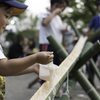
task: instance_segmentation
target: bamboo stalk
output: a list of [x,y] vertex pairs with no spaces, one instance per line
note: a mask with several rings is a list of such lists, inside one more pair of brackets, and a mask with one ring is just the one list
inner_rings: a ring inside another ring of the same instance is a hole
[[[91,63],[94,70],[98,78],[99,78],[100,78],[99,75],[100,77],[100,74],[96,66],[95,65],[95,64],[92,58],[90,59],[90,63]],[[90,36],[87,41],[93,41],[99,34],[100,36],[100,29],[98,29],[95,33]],[[91,46],[92,48],[92,43],[85,43],[88,45],[85,45],[84,49],[81,55],[81,56],[85,54],[87,51],[87,49],[88,51]],[[75,31],[76,34],[79,39],[80,35],[77,29],[76,29],[74,24],[73,23],[73,19],[72,22],[69,18],[69,22],[70,20],[71,25]],[[99,97],[98,96],[98,94],[95,89],[93,92],[95,91],[96,94],[92,96],[96,96],[95,97],[95,99],[92,98],[93,97],[89,95],[91,99],[91,100],[99,100],[100,98],[100,97]],[[64,93],[64,95],[63,95],[61,100],[68,100],[68,96]],[[84,83],[83,81],[83,77],[81,75],[80,78],[81,76],[80,81]],[[81,86],[86,86],[84,84],[82,85],[81,83]],[[84,90],[86,90],[85,87]],[[98,97],[98,99],[96,99],[97,97]],[[90,94],[92,95],[92,93]],[[82,72],[81,71],[81,73],[82,73]],[[74,78],[74,75],[73,76]],[[79,75],[78,74],[78,76],[79,76]],[[87,83],[86,84],[87,86]],[[89,86],[88,85],[88,87],[89,87]]]
[[[77,68],[77,70],[74,70],[74,71],[77,71],[78,69],[81,68],[81,66],[85,63],[86,63],[86,61],[87,61],[100,50],[100,45],[99,42],[97,42],[92,46],[92,44],[91,43],[89,43],[90,45],[86,47],[90,47],[85,49],[85,47],[84,47],[84,50],[77,64],[74,66],[74,69],[76,69]],[[95,89],[92,91],[95,92],[94,94],[95,95],[94,98],[99,98],[98,100],[100,100],[100,97],[98,97],[98,94],[97,91]],[[84,81],[83,81],[84,80],[83,77],[78,75],[78,77],[80,77],[80,80],[83,84],[80,85],[83,87],[84,86]],[[72,77],[75,77],[76,76],[76,74],[72,73]],[[91,99],[92,97],[91,95],[92,93],[88,94]],[[89,81],[87,79],[85,79],[90,84]],[[55,46],[52,47],[55,49]],[[89,89],[89,85],[87,85]],[[83,88],[85,91],[86,89]],[[78,65],[78,68],[77,68],[77,65]],[[65,96],[66,98],[69,98]],[[94,100],[97,100],[97,99],[94,99]],[[87,83],[85,82],[86,85]],[[88,55],[88,53],[90,54]],[[87,56],[85,56],[86,54]],[[65,100],[67,100],[67,99],[65,99]],[[82,60],[82,59],[84,59]],[[84,61],[84,60],[86,60]],[[79,63],[79,65],[78,64]],[[53,41],[53,40],[52,40]],[[50,42],[50,41],[49,42]],[[57,45],[57,44],[56,44]],[[92,47],[91,46],[92,46]],[[81,59],[81,60],[80,59]],[[73,70],[73,69],[72,69]],[[77,73],[77,72],[76,72]],[[85,77],[85,76],[84,76]],[[79,81],[79,80],[78,80]],[[96,91],[96,92],[95,91]],[[64,99],[63,100],[64,100]]]
[[90,42],[86,42],[85,46],[84,47],[80,56],[81,58],[91,47],[92,49],[93,44]]
[[59,100],[70,100],[70,98],[68,94],[64,93],[63,92]]
[[[88,51],[86,50],[90,48],[88,47],[92,47],[93,44],[91,43],[90,42],[94,40],[96,38],[100,35],[100,28],[90,36],[88,37],[87,41],[91,41],[86,43],[86,44],[84,48],[85,48],[82,53],[83,56],[84,52]],[[100,75],[99,71],[92,58],[91,57],[90,62],[91,63],[93,70],[94,68],[94,71],[96,74],[100,82]],[[69,19],[69,20],[71,24],[71,25],[75,31],[78,38],[80,37],[80,34],[76,28],[73,20]],[[91,75],[90,74],[90,76],[91,76]]]
[[[87,42],[82,52],[80,57],[84,55],[93,45],[91,42]],[[60,100],[69,100],[69,98],[67,92],[68,91],[64,92],[60,98]],[[69,87],[70,86],[69,90],[70,96],[71,94],[71,93],[75,86],[76,80],[74,78],[73,82],[75,83],[71,84],[72,85],[71,87],[69,83]],[[76,68],[75,65],[74,67]],[[82,78],[81,80],[83,81]],[[73,75],[73,77],[74,77],[74,76]],[[65,89],[66,91],[66,88]]]
[[48,37],[47,38],[52,46],[52,48],[53,46],[55,51],[59,56],[63,61],[68,55],[68,54],[62,45],[57,41],[53,35],[52,35]]
[[80,35],[80,34],[78,30],[76,29],[74,21],[71,19],[69,19],[69,21],[76,34],[76,35],[79,39]]
[[[87,38],[83,37],[80,37],[79,41],[78,41],[73,50],[70,54],[69,56],[68,54],[68,56],[60,65],[56,73],[56,77],[55,75],[53,82],[53,85],[51,89],[49,89],[49,81],[45,82],[34,95],[30,100],[49,100],[53,99],[53,98],[56,94],[56,93],[60,87],[63,83],[66,78],[67,74],[74,66],[77,61],[78,57],[79,59],[79,55],[80,55],[84,45]],[[59,52],[58,54],[60,55]]]
[[75,73],[76,77],[77,81],[78,81],[87,94],[91,99],[92,100],[100,100],[100,96],[93,86],[91,84],[87,79],[84,74],[80,71],[77,71],[76,75]]
[[93,69],[97,76],[100,82],[100,73],[94,61],[92,60],[94,59],[90,59],[90,62],[93,68]]
[[85,62],[86,64],[86,60],[87,61],[97,53],[100,51],[100,42],[98,40],[85,54],[81,56],[79,60],[76,64],[72,71],[72,72],[76,72]]
[[[74,78],[72,79],[70,79],[68,83],[69,94],[68,95],[67,87],[66,85],[65,89],[64,94],[63,92],[59,100],[70,100],[70,95],[71,95],[74,88],[76,84],[77,80]],[[67,83],[65,84],[67,85]]]
[[78,60],[75,59],[74,63],[72,60],[72,64],[71,62],[70,64],[68,58],[69,60],[71,56],[68,56],[61,64],[58,69],[57,72],[57,73],[53,80],[53,85],[51,89],[49,87],[49,81],[47,81],[44,83],[43,84],[33,96],[30,100],[52,100],[56,94],[58,90],[63,83],[66,78],[68,70],[75,65],[73,64]]

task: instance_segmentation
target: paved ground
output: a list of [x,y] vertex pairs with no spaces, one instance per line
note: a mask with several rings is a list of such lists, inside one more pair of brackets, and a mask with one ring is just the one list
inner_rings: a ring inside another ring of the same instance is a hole
[[[36,77],[36,74],[32,73],[33,74],[21,75],[23,76],[8,77],[6,79],[6,93],[5,100],[29,100],[38,89],[40,85],[38,84],[40,83],[37,83],[30,89],[27,88],[28,84]],[[71,100],[90,100],[89,98],[78,83],[77,83],[75,88],[73,92]],[[95,79],[95,83],[96,83],[99,94],[100,94],[100,83],[96,77]],[[54,100],[58,100],[60,99],[56,99]]]

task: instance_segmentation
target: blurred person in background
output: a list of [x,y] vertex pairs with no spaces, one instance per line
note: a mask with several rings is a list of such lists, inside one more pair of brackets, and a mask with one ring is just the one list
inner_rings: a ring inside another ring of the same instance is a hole
[[[50,0],[50,4],[51,4],[50,10],[45,13],[41,15],[40,20],[40,26],[39,37],[40,51],[50,51],[54,52],[54,58],[53,63],[59,66],[61,62],[61,59],[60,58],[54,50],[53,48],[47,39],[48,36],[53,35],[60,44],[62,44],[63,36],[63,34],[67,31],[67,27],[63,28],[62,29],[63,24],[62,20],[59,15],[63,12],[63,6],[65,1],[63,0]],[[39,83],[42,84],[44,83],[44,80],[39,79]],[[58,93],[60,97],[62,90],[60,93],[60,89]]]
[[61,62],[59,57],[54,50],[47,39],[48,36],[53,35],[54,35],[54,36],[61,45],[62,43],[63,33],[67,31],[67,26],[65,29],[61,29],[61,28],[63,25],[62,21],[59,15],[60,15],[63,10],[63,6],[64,0],[52,0],[50,1],[51,5],[50,11],[48,11],[45,13],[41,15],[40,20],[40,26],[39,37],[40,51],[53,51],[54,53],[54,64],[59,65]]
[[63,11],[69,6],[69,1],[68,0],[64,0],[62,12]]
[[[87,34],[92,35],[90,34],[92,29],[94,29],[94,32],[98,30],[100,27],[100,0],[97,6],[98,12],[98,14],[94,16],[93,17],[90,22],[89,25],[88,29],[86,29],[88,30],[84,32],[85,35],[89,35]],[[99,36],[93,40],[92,43],[95,43],[98,39],[100,42],[100,36]],[[93,57],[93,58],[95,62],[97,61],[97,57],[99,53],[100,55],[100,52]]]
[[9,59],[18,58],[20,58],[24,56],[24,52],[23,48],[24,42],[24,38],[23,37],[18,35],[17,37],[17,41],[15,42],[9,47],[8,56]]
[[[74,45],[75,41],[74,38],[75,40],[75,33],[72,29],[68,29],[69,26],[68,26],[66,22],[67,30],[63,35],[63,45],[66,51],[69,53],[71,52],[75,44]],[[68,0],[64,0],[63,7],[63,13],[65,11],[66,7],[70,6],[69,5],[69,1]]]
[[76,38],[75,37],[75,32],[72,30],[70,30],[66,32],[65,33],[63,36],[63,44],[67,52],[69,53],[73,50],[75,43],[74,42]]
[[26,57],[27,56],[37,52],[36,50],[36,46],[35,42],[33,38],[30,38],[28,42],[28,46],[27,44],[26,49],[27,49],[25,53],[26,53]]
[[[88,27],[87,31],[84,32],[84,34],[89,36],[90,34],[91,36],[91,31],[93,28],[95,33],[100,27],[100,1],[99,1],[97,6],[98,14],[94,16],[93,17],[90,22]],[[89,68],[92,74],[92,78],[89,77],[89,81],[91,82],[93,86],[95,86],[94,81],[94,71],[92,67],[91,66],[91,65],[88,66],[91,68]],[[100,52],[99,52],[95,55],[94,55],[93,59],[96,64],[98,64],[99,64],[98,57],[100,54]],[[98,39],[100,42],[100,36],[99,36],[93,40],[92,43],[95,43]],[[97,65],[97,66],[98,66],[99,65]]]

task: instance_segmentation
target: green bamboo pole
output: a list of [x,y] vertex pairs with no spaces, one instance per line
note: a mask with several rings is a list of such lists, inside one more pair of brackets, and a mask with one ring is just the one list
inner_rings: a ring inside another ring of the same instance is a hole
[[89,75],[89,78],[92,79],[93,79],[92,74],[90,70],[89,66],[86,62],[86,68]]
[[85,46],[84,47],[80,56],[81,57],[91,48],[93,47],[93,44],[90,42],[86,42]]
[[59,100],[69,100],[70,99],[70,95],[71,95],[75,87],[77,81],[74,77],[73,79],[70,79],[68,83],[69,95],[67,89],[67,84],[66,82],[66,86],[63,93],[62,94]]
[[78,30],[76,29],[74,21],[71,19],[69,19],[69,21],[76,34],[76,35],[79,39],[80,35],[80,34]]
[[100,73],[94,61],[92,60],[94,59],[90,59],[90,62],[93,68],[93,69],[97,76],[100,82]]
[[[57,84],[56,83],[54,90],[55,88],[55,92],[56,93],[57,93],[57,92],[65,80],[69,70],[72,69],[77,61],[77,59],[70,67],[68,71],[64,74]],[[46,96],[48,97],[44,100],[49,100],[49,98],[50,97],[52,97],[50,100],[54,99],[52,98],[57,94],[55,94],[53,93],[54,91],[51,90],[50,94],[48,95],[50,96]],[[69,100],[69,99],[68,98],[68,100]]]
[[[76,29],[74,21],[72,19],[68,18],[69,21],[76,34],[76,35],[79,39],[80,35],[80,34],[78,30]],[[69,88],[69,93],[71,96],[72,91],[74,88],[76,84],[76,80],[74,79],[72,80],[68,80],[70,81],[68,82],[73,81],[73,84],[68,83],[70,84],[67,86],[71,88]],[[63,93],[61,97],[60,96],[60,100],[69,100],[69,98],[67,94],[66,95],[67,91],[63,91],[66,93]],[[66,88],[64,89],[66,90]]]
[[[62,84],[65,80],[68,73],[70,72],[68,71],[72,69],[79,58],[81,52],[84,45],[86,41],[86,38],[82,37],[81,36],[82,40],[80,39],[76,45],[74,50],[73,48],[72,54],[71,52],[69,56],[68,57],[68,58],[65,59],[60,65],[58,71],[57,69],[57,74],[54,79],[54,83],[55,82],[54,86],[53,87],[49,89],[49,82],[48,81],[43,84],[36,93],[37,94],[33,94],[35,95],[29,100],[33,100],[38,98],[39,99],[40,99],[42,94],[44,98],[44,100],[52,100],[53,98],[56,94],[58,90]],[[79,50],[77,52],[77,49],[79,46]],[[76,53],[77,54],[74,53],[75,51]],[[55,79],[57,79],[59,80],[55,80]],[[44,93],[41,92],[44,91]],[[65,67],[66,66],[68,67]]]
[[54,49],[55,51],[59,56],[63,61],[68,55],[67,51],[65,50],[63,46],[59,43],[58,42],[54,37],[52,34],[51,36],[47,37],[47,38]]
[[[93,69],[93,68],[100,82],[100,74],[98,68],[96,66],[92,58],[90,59],[90,63],[91,63]],[[100,35],[100,28],[94,33],[91,36],[90,35],[87,41],[92,41]],[[78,31],[75,27],[74,21],[69,19],[70,23],[71,23],[71,25],[75,31],[78,38],[80,37],[80,34]],[[91,47],[92,43],[91,44],[90,43],[87,43],[90,44]],[[85,50],[87,47],[85,47]],[[82,52],[82,55],[84,52]],[[89,46],[88,44],[87,46]],[[84,51],[84,50],[83,50]],[[90,75],[91,76],[91,75]]]
[[[85,45],[83,50],[80,56],[82,56],[94,45],[90,42],[87,42],[86,45]],[[60,98],[60,100],[69,100],[68,96],[66,89],[67,91],[66,87],[64,92],[66,93],[63,93]],[[75,83],[73,83],[72,85],[71,83],[72,87],[70,85],[68,85],[72,88],[69,89],[69,93],[71,96],[71,92],[74,88],[75,87]],[[75,79],[73,81],[77,82]],[[70,89],[72,89],[71,90],[70,92]],[[73,86],[74,86],[74,87],[73,88]],[[65,92],[65,91],[66,91],[66,92]]]
[[[100,75],[99,71],[94,62],[92,58],[91,57],[90,62],[91,64],[93,69],[94,69],[95,72],[100,82]],[[100,27],[99,29],[90,36],[89,36],[87,41],[92,41],[100,35]],[[70,23],[71,23],[72,28],[74,29],[78,38],[80,37],[80,33],[78,31],[75,26],[74,21],[69,18],[68,18]],[[85,46],[89,46],[89,45],[92,46],[92,42],[91,44],[89,43],[87,43],[89,44]],[[87,52],[86,48],[89,48],[87,47],[84,48],[86,49],[82,51],[85,51],[86,50]],[[81,53],[83,54],[84,52]],[[91,76],[91,75],[90,74],[90,76]]]
[[[93,45],[91,42],[87,42],[84,48],[83,52],[82,52],[80,57],[86,53]],[[88,65],[87,66],[87,62],[86,64],[85,62],[87,70],[89,75],[89,77],[92,83],[94,84],[92,74]],[[93,64],[92,67],[94,67]],[[91,57],[91,59],[92,59],[92,58]]]
[[[100,50],[100,45],[99,42],[96,42],[88,51],[83,53],[83,56],[81,57],[81,61],[79,60],[78,63],[75,65],[75,67],[72,69],[74,72],[77,71],[83,64],[86,63],[86,61],[88,61],[88,59],[89,59],[94,55]],[[57,46],[58,44],[57,44],[54,42],[55,41],[55,38],[51,36],[48,37],[48,39],[53,48],[54,48],[54,51],[55,49],[57,50],[55,46],[55,45]],[[97,92],[95,92],[96,90],[94,89],[93,91],[96,93],[94,94],[95,96],[94,97],[96,97],[97,96],[98,97],[98,93]],[[80,81],[84,83],[83,79],[84,80],[83,77],[80,76],[81,78],[80,79]],[[90,95],[89,94],[90,98],[92,98],[92,96],[90,96],[91,95],[91,92]],[[76,75],[72,73],[73,74],[73,78]],[[67,97],[65,96],[66,98],[62,100],[68,100],[66,99]],[[55,43],[55,45],[52,45],[52,43]],[[88,57],[83,60],[82,60],[85,57]],[[86,79],[85,80],[88,81],[89,84],[89,81]],[[100,96],[98,100],[100,100]],[[75,70],[76,68],[77,67],[77,70]],[[64,51],[60,52],[61,53]],[[51,43],[51,41],[53,42]],[[95,50],[94,48],[96,48]],[[76,65],[78,65],[78,67]],[[94,100],[96,100],[95,98]],[[50,39],[50,38],[52,38]],[[88,55],[86,56],[86,55]],[[89,58],[87,59],[87,58]],[[80,62],[82,62],[80,63]],[[79,63],[79,65],[78,64]],[[81,64],[81,63],[83,63]],[[84,85],[82,84],[82,85]],[[97,51],[96,51],[97,50]],[[60,56],[60,55],[59,55]],[[64,57],[63,57],[64,58]],[[85,60],[85,61],[84,61]],[[83,62],[82,61],[83,61]],[[74,70],[73,69],[74,69]],[[88,86],[89,87],[89,86]],[[84,90],[85,90],[85,89]]]
[[68,94],[64,93],[63,92],[59,100],[70,100],[70,98]]
[[[74,21],[69,18],[68,19],[69,21],[76,34],[76,35],[79,39],[80,35],[79,31],[76,29],[74,22]],[[82,53],[81,55],[83,55],[87,50],[88,49],[93,45],[92,43],[88,42],[87,42],[84,48],[85,48]],[[67,96],[65,92],[61,97],[61,100],[68,100],[68,97],[65,96]],[[90,74],[91,76],[91,73]],[[74,83],[73,82],[73,84],[74,84]],[[69,91],[69,93],[70,93],[70,92]]]
[[91,42],[100,35],[100,28],[90,36],[89,37],[87,40],[87,41],[91,41]]
[[[77,71],[87,61],[92,57],[99,51],[100,51],[100,44],[98,40],[95,44],[93,44],[93,46],[86,52],[86,50],[85,49],[88,49],[86,48],[84,49],[82,56],[80,57],[80,60],[76,63],[76,67],[75,68],[73,68],[73,71]],[[56,40],[52,34],[52,35],[47,38],[54,49],[57,53],[59,55],[60,58],[65,59],[68,54],[67,53],[65,49],[63,48],[63,46],[60,45]],[[87,43],[90,44],[90,43]],[[89,46],[90,47],[90,46]],[[86,53],[85,52],[86,52]],[[85,53],[85,54],[84,53]],[[85,58],[85,59],[84,59]]]
[[[95,67],[95,63],[94,63],[92,58],[91,57],[90,63],[91,63],[94,70],[98,78],[99,78],[100,74],[96,66]],[[89,37],[88,40],[89,41],[91,41],[97,37],[100,33],[100,29],[98,30],[97,31],[97,32]],[[69,18],[69,22],[70,20],[71,25],[75,31],[78,38],[80,37],[80,35],[76,28],[75,29],[75,25],[73,23],[73,19],[72,22]],[[68,100],[65,94],[62,96],[62,100]],[[84,54],[87,50],[88,49],[89,49],[89,47],[87,48],[86,46],[87,49],[83,50],[85,52],[82,52],[82,55],[84,55]],[[93,45],[91,44],[92,45],[86,45],[92,47],[91,46]],[[81,82],[82,82],[82,81],[81,80]]]
[[[51,35],[50,37],[47,38],[52,46],[52,47],[54,47],[54,48],[56,52],[63,61],[68,55],[67,51],[64,48],[62,45],[58,43],[58,41],[57,42],[53,35]],[[76,83],[75,79],[71,80],[71,81],[73,81],[73,84],[69,84],[69,87],[70,87],[69,93],[70,92],[70,95],[75,86],[75,83]],[[64,95],[67,96],[66,98],[68,98],[68,95],[66,95],[66,93]],[[70,69],[71,70],[72,68]],[[70,80],[69,80],[70,83]],[[65,91],[66,91],[66,88]],[[59,51],[59,52],[58,52]],[[73,66],[74,67],[74,66]],[[61,97],[62,98],[62,97]],[[67,99],[66,100],[67,100]]]
[[88,79],[91,84],[95,87],[95,83],[94,82],[92,73],[90,69],[89,64],[88,66],[86,62],[86,67],[88,74]]
[[100,51],[100,44],[98,40],[94,45],[93,43],[93,46],[85,53],[81,56],[79,60],[76,64],[72,71],[72,72],[76,72],[82,65],[86,63],[86,61],[87,61],[97,53]]
[[[74,87],[76,83],[76,79],[74,78],[70,78],[69,82],[68,80],[69,87],[68,85],[69,93],[70,94],[71,94],[73,89],[71,88]],[[67,91],[67,87],[64,87],[64,91],[62,91],[66,93]],[[67,81],[66,84],[67,86]]]
[[76,35],[79,39],[80,35],[80,33],[79,32],[75,26],[75,25],[74,21],[67,16],[62,18],[65,19],[69,19],[67,20],[71,23],[70,24],[74,30],[76,34]]
[[76,75],[75,73],[76,77],[77,81],[78,81],[87,94],[91,99],[92,100],[100,100],[100,96],[95,89],[90,83],[85,76],[81,71],[77,71]]

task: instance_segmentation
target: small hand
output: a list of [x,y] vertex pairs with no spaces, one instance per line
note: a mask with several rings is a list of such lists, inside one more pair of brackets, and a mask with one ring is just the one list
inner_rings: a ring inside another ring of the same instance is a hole
[[56,15],[58,15],[63,11],[59,8],[56,9],[52,12]]
[[38,63],[43,64],[47,64],[53,61],[53,56],[54,58],[53,52],[39,52],[38,54],[37,52],[37,57],[36,58]]
[[39,75],[39,71],[40,65],[37,63],[33,65],[34,72],[38,75]]

